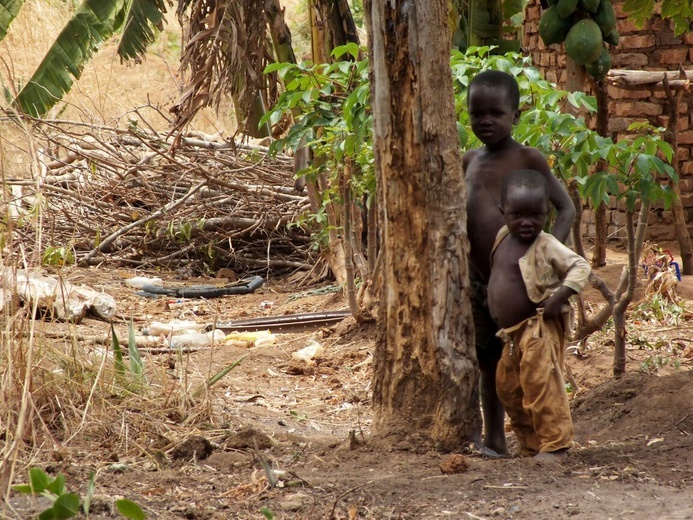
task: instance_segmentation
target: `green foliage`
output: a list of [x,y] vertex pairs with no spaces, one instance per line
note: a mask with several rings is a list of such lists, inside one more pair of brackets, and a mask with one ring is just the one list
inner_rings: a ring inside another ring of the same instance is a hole
[[111,323],[111,335],[112,339],[111,344],[114,356],[114,368],[119,378],[123,380],[132,380],[135,384],[136,388],[141,391],[144,387],[146,380],[144,373],[144,364],[136,344],[135,332],[132,318],[129,323],[128,332],[128,345],[129,367],[125,363],[123,359],[123,351],[113,325]]
[[[29,483],[11,486],[16,491],[23,494],[47,497],[52,503],[50,507],[41,512],[38,516],[38,520],[64,520],[78,516],[80,511],[80,497],[75,493],[67,493],[65,485],[65,476],[61,473],[51,479],[42,468],[32,468],[28,470]],[[136,503],[125,499],[116,501],[116,508],[126,518],[133,520],[146,520],[146,515]],[[95,473],[91,472],[86,496],[82,505],[83,512],[88,515],[95,487]]]
[[116,502],[116,507],[119,513],[125,517],[131,520],[145,520],[147,516],[138,504],[132,501],[125,499],[121,499]]
[[676,359],[672,359],[670,356],[659,354],[653,354],[649,356],[641,363],[640,370],[645,373],[652,374],[657,373],[661,369],[668,366],[673,366],[677,371],[680,367],[680,361]]
[[266,520],[274,520],[274,515],[272,511],[268,508],[264,507],[260,509],[261,513]]
[[74,254],[72,248],[63,246],[48,246],[45,250],[42,256],[42,264],[59,267],[67,265],[71,265],[75,263]]
[[211,377],[202,385],[197,388],[193,393],[193,397],[197,397],[216,383],[232,370],[238,366],[248,355],[244,355],[239,358],[235,361],[220,371],[215,374]]
[[[548,159],[558,177],[568,182],[574,179],[579,185],[583,197],[592,199],[596,203],[607,202],[611,196],[624,200],[628,210],[634,211],[637,200],[657,201],[662,199],[668,208],[674,194],[665,179],[677,180],[676,173],[663,159],[670,162],[674,151],[659,135],[659,130],[644,122],[631,125],[629,133],[643,133],[636,138],[624,138],[615,143],[612,139],[603,137],[587,126],[583,117],[576,117],[565,110],[567,105],[591,112],[596,112],[596,99],[581,92],[571,93],[561,90],[542,78],[538,70],[532,67],[530,58],[511,53],[503,56],[489,55],[490,48],[469,49],[465,54],[453,52],[452,65],[458,121],[462,147],[466,149],[478,146],[478,142],[469,129],[466,108],[466,90],[472,77],[482,70],[491,69],[503,70],[515,76],[520,87],[523,112],[513,132],[519,142],[538,148]],[[600,161],[604,161],[605,171],[594,173],[594,167]]]
[[131,317],[128,328],[128,350],[130,362],[130,370],[135,379],[138,384],[143,385],[146,383],[144,372],[144,365],[137,346],[134,325]]
[[119,341],[114,328],[113,324],[111,324],[112,346],[113,351],[114,355],[114,366],[116,373],[119,377],[124,378],[126,371],[126,367],[123,360],[123,356]]
[[[465,150],[481,145],[470,129],[467,111],[467,88],[472,78],[482,70],[495,69],[511,73],[520,85],[522,113],[513,135],[520,142],[537,148],[545,154],[558,177],[567,182],[576,181],[583,196],[597,203],[615,198],[624,200],[628,209],[633,212],[638,199],[653,202],[662,199],[667,207],[673,196],[667,180],[677,180],[675,172],[667,162],[672,159],[673,149],[659,136],[659,130],[644,122],[629,127],[629,134],[642,133],[636,138],[624,138],[617,142],[599,135],[586,124],[584,117],[577,117],[567,111],[568,107],[593,113],[598,109],[595,98],[580,92],[569,93],[546,81],[531,63],[531,59],[518,54],[494,55],[491,47],[468,48],[465,53],[453,50],[451,60],[456,116],[461,148]],[[285,138],[273,142],[273,152],[282,148],[296,149],[303,138],[314,148],[316,158],[307,171],[299,173],[315,178],[324,173],[332,182],[348,156],[360,166],[360,174],[350,181],[355,200],[362,196],[368,200],[375,195],[375,180],[372,150],[372,119],[366,61],[341,61],[330,64],[273,64],[266,70],[276,71],[286,84],[286,89],[275,108],[264,117],[273,123],[289,112],[295,114],[296,122]],[[327,221],[322,210],[310,216],[311,222],[320,226],[324,237]],[[355,57],[359,48],[354,45],[335,49],[335,56],[340,57],[347,53]],[[337,189],[324,192],[324,203],[339,196]],[[595,167],[602,160],[604,167],[596,174]]]
[[674,23],[674,31],[677,36],[682,34],[690,30],[690,24],[693,17],[693,6],[689,0],[653,0],[625,0],[623,4],[623,10],[635,23],[637,27],[642,28],[647,21],[652,17],[654,11],[655,3],[661,6],[661,17],[672,19]]
[[644,300],[635,308],[632,316],[633,320],[640,321],[655,321],[661,324],[679,326],[685,320],[686,308],[685,300],[673,301],[664,294],[656,293]]
[[[304,142],[313,149],[314,159],[307,169],[297,173],[314,181],[323,175],[327,180],[327,186],[322,186],[323,207],[332,200],[339,200],[339,174],[347,160],[353,161],[355,168],[349,185],[352,193],[352,201],[375,195],[375,182],[372,147],[372,116],[370,108],[370,85],[368,79],[368,64],[367,60],[357,61],[359,47],[352,43],[334,49],[332,57],[345,60],[327,64],[303,63],[299,64],[283,63],[272,64],[266,68],[265,73],[277,72],[286,87],[273,109],[263,116],[261,124],[268,122],[274,124],[287,114],[293,114],[295,123],[284,138],[275,140],[269,149],[274,153],[282,149],[297,150]],[[324,240],[327,220],[323,212],[319,212],[311,217],[312,222],[319,225],[318,241]]]
[[25,0],[0,0],[0,41],[6,36],[8,27],[18,14]]
[[156,38],[155,30],[162,31],[165,20],[166,6],[165,0],[133,0],[125,3],[125,9],[119,14],[125,21],[122,35],[117,51],[122,60],[140,60],[145,54],[148,46],[154,42]]

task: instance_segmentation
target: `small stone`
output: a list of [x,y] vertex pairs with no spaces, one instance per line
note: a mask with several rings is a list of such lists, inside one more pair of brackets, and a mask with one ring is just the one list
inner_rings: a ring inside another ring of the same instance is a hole
[[191,436],[173,449],[171,455],[174,460],[191,460],[195,458],[198,460],[205,460],[213,451],[213,447],[209,440],[200,436]]
[[440,469],[443,474],[454,474],[466,472],[470,465],[464,455],[460,454],[451,454],[443,459],[439,465]]
[[258,450],[268,449],[273,445],[272,441],[268,435],[252,428],[244,428],[226,438],[226,446],[230,449],[253,449],[257,446]]

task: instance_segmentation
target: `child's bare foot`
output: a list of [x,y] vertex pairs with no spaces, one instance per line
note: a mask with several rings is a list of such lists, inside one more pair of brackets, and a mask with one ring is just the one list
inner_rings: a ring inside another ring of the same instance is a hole
[[541,452],[535,455],[534,459],[541,462],[549,462],[560,463],[566,460],[567,456],[567,449],[561,449],[551,452]]

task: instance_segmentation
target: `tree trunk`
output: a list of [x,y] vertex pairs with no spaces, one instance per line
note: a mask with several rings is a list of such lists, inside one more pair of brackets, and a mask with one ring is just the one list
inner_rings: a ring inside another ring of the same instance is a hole
[[[682,259],[681,274],[689,275],[693,274],[693,249],[685,218],[683,205],[681,199],[681,190],[678,182],[670,180],[669,184],[674,193],[674,200],[672,204],[672,211],[677,239],[679,244]],[[680,180],[680,162],[678,156],[678,136],[679,104],[684,91],[680,90],[673,94],[668,77],[664,75],[663,80],[663,88],[667,98],[669,117],[663,137],[673,150],[671,165]]]
[[356,26],[347,1],[345,0],[314,0],[316,8],[319,13],[322,23],[327,30],[327,37],[329,53],[335,47],[351,42],[359,44],[359,38],[356,30]]
[[265,11],[267,15],[269,28],[276,57],[277,62],[296,63],[296,59],[293,50],[291,32],[285,21],[284,13],[285,11],[281,6],[278,0],[265,0]]
[[466,233],[465,188],[455,124],[447,31],[439,29],[447,25],[448,0],[396,3],[385,0],[365,1],[373,81],[374,144],[382,254],[382,284],[378,333],[374,357],[373,409],[375,437],[401,439],[409,435],[447,451],[461,448],[480,428],[477,374],[469,293],[467,256],[469,247]]
[[[601,201],[594,209],[595,231],[594,246],[592,258],[592,267],[600,267],[606,265],[606,248],[608,231],[607,212],[607,205]],[[603,137],[607,137],[608,131],[609,110],[608,103],[608,96],[606,85],[603,81],[595,81],[595,89],[597,104],[596,129],[597,133]],[[606,166],[606,162],[602,160],[597,164],[597,172],[605,171]]]

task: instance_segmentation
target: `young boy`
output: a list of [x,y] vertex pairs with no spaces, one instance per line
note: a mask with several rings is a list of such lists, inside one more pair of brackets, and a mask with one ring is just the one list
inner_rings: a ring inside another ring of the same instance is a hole
[[[512,75],[498,71],[483,71],[471,81],[468,91],[468,109],[472,130],[484,146],[467,152],[463,158],[467,189],[467,225],[470,244],[470,278],[472,289],[471,298],[474,316],[477,356],[480,368],[480,389],[484,423],[484,452],[490,455],[507,453],[504,428],[504,410],[497,397],[495,380],[496,366],[502,352],[502,344],[496,336],[498,328],[489,313],[486,303],[486,289],[490,273],[490,255],[495,236],[504,223],[499,211],[501,184],[508,173],[517,169],[532,169],[541,173],[547,181],[550,200],[557,212],[552,233],[563,243],[568,237],[575,214],[575,208],[565,188],[553,175],[542,153],[536,149],[522,145],[512,138],[511,132],[520,115],[519,105],[520,97],[518,84]],[[477,439],[481,442],[481,431]]]
[[565,335],[572,329],[572,310],[567,299],[585,286],[590,273],[589,263],[552,236],[543,232],[549,209],[548,186],[544,176],[535,170],[517,170],[507,175],[502,186],[500,210],[506,225],[497,234],[491,257],[492,266],[488,287],[488,305],[493,318],[501,328],[499,335],[505,344],[497,369],[496,382],[498,395],[510,419],[520,445],[520,455],[546,460],[561,460],[572,444],[573,432],[570,410],[563,377],[563,356]]

